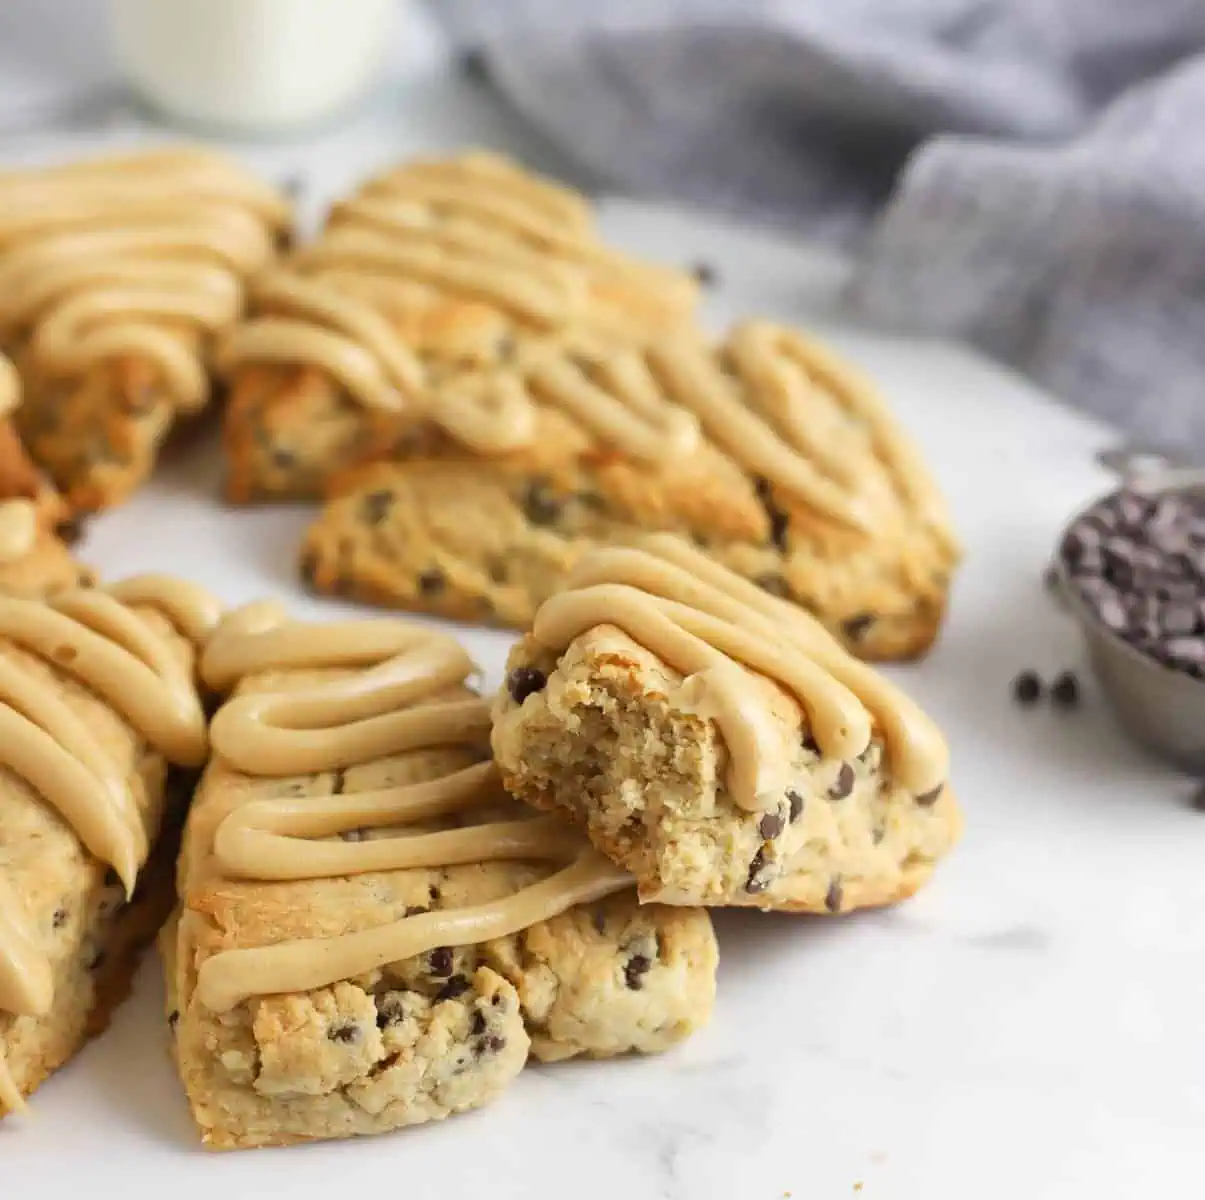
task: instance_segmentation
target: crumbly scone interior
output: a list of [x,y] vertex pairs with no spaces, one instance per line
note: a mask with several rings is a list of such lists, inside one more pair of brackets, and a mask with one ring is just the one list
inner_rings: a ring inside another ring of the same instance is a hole
[[532,633],[512,652],[508,684],[496,701],[493,745],[508,789],[540,809],[560,811],[585,828],[595,845],[638,877],[642,898],[673,902],[735,904],[834,912],[900,898],[916,890],[957,836],[960,819],[945,780],[945,745],[925,715],[849,656],[814,622],[715,566],[672,538],[651,538],[641,550],[600,552],[579,564],[577,585],[542,607]]
[[90,510],[119,502],[149,473],[159,447],[177,418],[200,411],[210,397],[208,359],[213,337],[238,319],[244,306],[244,280],[274,257],[291,218],[281,196],[225,158],[205,150],[182,147],[0,175],[0,344],[8,348],[21,371],[26,398],[16,417],[33,457],[52,475],[75,509]]
[[[219,691],[236,690],[212,724],[215,754],[189,819],[180,866],[182,912],[168,953],[177,1061],[206,1144],[218,1148],[370,1133],[435,1119],[487,1102],[520,1070],[529,1052],[546,1059],[662,1050],[706,1020],[714,984],[715,946],[704,914],[637,907],[627,878],[560,821],[535,816],[503,794],[488,755],[488,706],[462,684],[472,665],[452,639],[394,621],[313,627],[287,621],[278,609],[254,605],[229,617],[205,652],[204,674]],[[298,719],[308,731],[304,745],[289,730]]]
[[193,676],[193,647],[216,621],[217,603],[199,588],[163,578],[145,577],[94,590],[67,592],[46,603],[0,598],[0,784],[0,1113],[18,1110],[29,1093],[100,1026],[127,980],[137,948],[152,936],[167,888],[161,869],[140,877],[158,837],[166,798],[168,765],[198,766],[206,754],[205,722]]

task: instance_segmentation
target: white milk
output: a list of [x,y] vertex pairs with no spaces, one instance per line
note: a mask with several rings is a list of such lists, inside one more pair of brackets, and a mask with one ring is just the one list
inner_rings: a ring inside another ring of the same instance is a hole
[[113,32],[118,56],[131,82],[150,102],[169,115],[190,122],[246,133],[268,133],[318,120],[354,102],[377,77],[392,28],[394,0],[111,0]]

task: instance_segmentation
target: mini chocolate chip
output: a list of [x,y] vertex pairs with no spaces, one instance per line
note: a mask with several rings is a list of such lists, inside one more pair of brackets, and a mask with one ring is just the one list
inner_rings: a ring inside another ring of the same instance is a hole
[[391,997],[382,1004],[378,1004],[377,1023],[378,1028],[384,1029],[388,1026],[399,1024],[405,1020],[405,1014],[404,1005],[401,999],[396,997]]
[[764,839],[771,840],[780,834],[785,826],[784,818],[778,813],[766,813],[759,822],[759,832]]
[[56,534],[60,540],[69,546],[75,545],[82,537],[85,527],[82,517],[74,516],[58,523],[55,528]]
[[167,1019],[169,1028],[174,1031],[178,1025],[180,1018],[179,1009],[175,1010],[172,1010]]
[[487,1023],[484,1013],[479,1010],[474,1013],[470,1029],[471,1034],[475,1035],[479,1035],[485,1031]]
[[804,808],[804,798],[800,793],[794,790],[789,790],[786,794],[789,806],[789,818],[791,823],[795,823],[801,816]]
[[832,785],[829,790],[828,794],[831,799],[838,800],[846,798],[852,791],[855,783],[856,777],[853,767],[847,762],[843,762]]
[[832,913],[840,912],[843,901],[843,889],[839,878],[834,878],[831,882],[824,901],[826,909]]
[[714,265],[706,261],[699,261],[692,265],[691,272],[698,283],[705,288],[715,286],[718,277],[717,271]]
[[872,833],[872,841],[874,845],[878,845],[883,841],[886,831],[884,827],[880,825],[875,827]]
[[791,595],[790,588],[785,579],[780,575],[769,573],[758,576],[754,582],[764,591],[780,598],[788,599]]
[[418,588],[421,595],[428,596],[436,595],[443,591],[446,583],[445,575],[435,567],[422,572],[418,578]]
[[1080,691],[1078,679],[1072,671],[1065,671],[1055,678],[1051,686],[1051,701],[1057,707],[1067,709],[1077,706],[1080,698]]
[[440,1001],[457,998],[469,990],[471,985],[468,979],[461,975],[454,975],[443,985],[436,995],[435,1000]]
[[430,884],[428,890],[429,896],[429,900],[434,903],[441,899],[441,892],[439,887],[434,884]]
[[393,505],[395,497],[389,490],[378,490],[369,493],[363,497],[360,505],[361,519],[372,525],[378,525],[386,519]]
[[552,494],[547,483],[542,481],[535,481],[528,487],[523,503],[523,508],[528,520],[535,526],[550,526],[556,523],[562,511],[562,505]]
[[491,1034],[482,1039],[481,1046],[484,1051],[492,1053],[497,1053],[507,1046],[505,1038],[497,1034]]
[[334,1027],[328,1031],[328,1039],[338,1043],[353,1044],[359,1041],[361,1037],[361,1030],[355,1023],[348,1023]]
[[448,947],[439,947],[431,951],[428,956],[429,970],[434,977],[450,976],[453,968],[453,950]]
[[514,701],[520,704],[524,702],[526,698],[541,691],[547,685],[547,677],[544,672],[536,668],[527,666],[520,666],[513,669],[509,674],[507,682],[508,691]]
[[755,894],[766,890],[769,885],[769,880],[756,878],[766,865],[766,858],[764,848],[759,848],[751,860],[746,885],[746,891]]
[[642,978],[651,968],[651,960],[643,954],[638,954],[632,956],[625,965],[624,970],[625,985],[632,990],[641,990],[643,985]]
[[1042,682],[1037,673],[1031,670],[1024,670],[1013,681],[1012,690],[1014,698],[1018,704],[1028,707],[1034,705],[1042,696]]
[[604,913],[600,910],[593,913],[593,924],[596,931],[601,935],[605,934],[606,930],[606,918]]
[[61,929],[66,923],[68,914],[66,910],[61,907],[55,910],[52,919],[52,924],[54,929]]
[[809,731],[804,731],[802,739],[802,745],[805,750],[813,754],[819,754],[819,745]]
[[876,618],[872,613],[863,613],[846,620],[843,624],[843,628],[846,635],[851,641],[858,641],[868,632],[875,622]]
[[915,799],[917,804],[922,807],[929,807],[936,803],[940,797],[944,789],[944,782],[927,792],[917,795]]

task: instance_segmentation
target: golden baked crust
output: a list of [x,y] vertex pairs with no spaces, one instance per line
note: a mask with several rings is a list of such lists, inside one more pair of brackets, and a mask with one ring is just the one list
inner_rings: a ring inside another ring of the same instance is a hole
[[[225,423],[229,497],[238,502],[278,498],[315,498],[336,473],[405,451],[417,413],[459,376],[500,365],[538,346],[622,343],[689,326],[697,300],[697,286],[687,274],[631,260],[600,242],[586,198],[493,154],[469,152],[452,158],[411,161],[370,180],[332,210],[319,241],[295,253],[259,285],[252,316],[224,339],[219,359],[231,387]],[[366,349],[372,329],[391,346],[387,354]]]
[[[21,923],[51,967],[54,1000],[44,1015],[19,1015],[0,1009],[0,1057],[19,1094],[26,1097],[106,1025],[113,1008],[124,997],[140,950],[150,941],[170,908],[174,840],[167,835],[142,871],[130,903],[115,872],[85,848],[79,835],[49,802],[16,771],[0,766],[0,882],[22,901]],[[158,843],[161,829],[172,826],[172,811],[183,807],[189,787],[187,776],[180,776],[172,790],[167,762],[128,720],[70,672],[4,638],[0,640],[0,666],[18,668],[25,676],[49,685],[57,701],[84,724],[110,763],[121,764],[128,802],[149,842]],[[192,673],[192,645],[154,608],[133,610],[181,670]],[[9,1111],[0,1097],[0,1117]]]
[[177,148],[6,174],[0,177],[0,343],[10,349],[21,373],[24,397],[15,418],[34,460],[50,474],[74,511],[90,511],[120,503],[150,473],[164,440],[182,417],[198,412],[209,398],[208,363],[212,338],[241,315],[244,281],[273,257],[290,221],[284,199],[229,160],[198,148]]
[[[866,659],[904,659],[924,653],[937,635],[958,550],[942,503],[918,456],[861,376],[809,337],[761,322],[737,327],[717,349],[679,340],[633,350],[551,356],[557,372],[583,391],[583,404],[612,402],[622,394],[607,376],[632,368],[658,389],[656,400],[668,414],[699,410],[703,433],[694,449],[653,461],[615,449],[553,395],[546,379],[550,357],[534,355],[507,378],[521,380],[531,403],[535,428],[528,444],[505,452],[474,455],[445,431],[428,432],[422,446],[394,446],[400,461],[352,470],[332,482],[332,501],[307,536],[302,553],[302,574],[316,589],[388,605],[523,628],[584,552],[600,544],[626,544],[649,532],[679,532],[740,575],[814,613],[853,651]],[[732,430],[708,397],[717,389],[750,430]]]
[[[175,1056],[204,1145],[217,1150],[373,1134],[435,1119],[484,1104],[508,1085],[531,1053],[542,1060],[662,1050],[706,1021],[713,997],[716,949],[709,921],[701,912],[638,905],[631,891],[574,908],[517,934],[474,945],[442,948],[312,990],[251,998],[220,1014],[208,1009],[197,992],[197,973],[209,959],[226,951],[373,929],[421,912],[462,909],[509,895],[548,873],[523,862],[501,861],[280,882],[227,879],[209,857],[216,830],[227,816],[266,798],[344,795],[438,779],[481,760],[482,750],[454,746],[403,753],[341,770],[281,777],[251,777],[216,756],[210,763],[190,814],[180,864],[181,914],[164,939]],[[284,693],[352,675],[349,670],[328,669],[264,672],[247,678],[235,694]],[[456,827],[451,818],[413,827],[422,832]],[[497,817],[520,816],[519,806],[503,800]],[[358,830],[355,841],[376,836]]]
[[945,787],[935,801],[920,801],[892,780],[886,769],[881,734],[860,758],[847,762],[823,757],[813,742],[800,703],[771,680],[751,675],[772,730],[776,758],[786,782],[780,802],[768,810],[749,811],[736,804],[725,785],[726,748],[715,724],[674,702],[684,677],[621,631],[605,624],[580,636],[559,656],[527,636],[513,648],[507,668],[536,670],[545,683],[519,703],[505,687],[495,700],[493,746],[507,789],[536,808],[559,813],[584,828],[597,848],[637,876],[642,901],[742,906],[823,914],[891,903],[915,893],[959,836],[962,821],[951,788]]

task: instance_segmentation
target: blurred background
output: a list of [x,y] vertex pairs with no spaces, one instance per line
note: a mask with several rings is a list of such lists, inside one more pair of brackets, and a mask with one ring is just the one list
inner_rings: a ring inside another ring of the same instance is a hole
[[1199,396],[1205,349],[1205,111],[1205,3],[1196,0],[575,0],[20,0],[0,4],[0,159],[12,163],[170,132],[218,139],[283,172],[351,172],[418,141],[434,146],[496,140],[532,163],[588,188],[705,207],[836,247],[853,268],[844,301],[852,317],[881,326],[962,338],[1035,378],[1057,395],[1121,426],[1136,440],[1199,462],[1205,455],[1205,404]]

